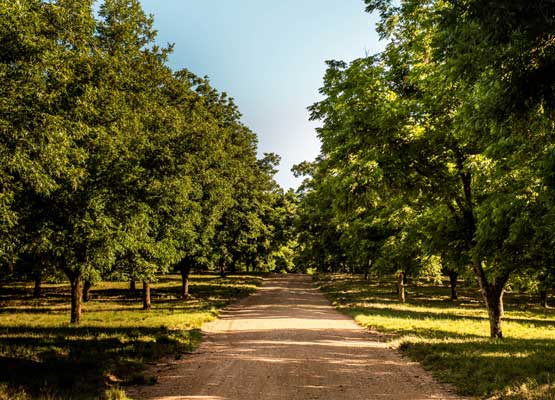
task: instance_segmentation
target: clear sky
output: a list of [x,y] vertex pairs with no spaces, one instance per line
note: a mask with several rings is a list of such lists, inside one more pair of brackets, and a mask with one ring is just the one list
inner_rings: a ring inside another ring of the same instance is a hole
[[299,183],[290,172],[291,166],[305,160],[312,160],[319,154],[319,143],[314,130],[316,124],[309,121],[307,107],[319,99],[318,89],[322,86],[322,80],[325,70],[325,60],[334,59],[349,61],[367,54],[374,54],[382,48],[374,28],[377,17],[366,14],[363,0],[140,0],[146,12],[154,15],[159,44],[174,43],[175,47],[170,63],[173,69],[187,68],[199,76],[208,75],[214,87],[234,98],[243,115],[243,122],[259,136],[259,154],[273,151],[283,158],[276,179],[284,189],[297,187]]

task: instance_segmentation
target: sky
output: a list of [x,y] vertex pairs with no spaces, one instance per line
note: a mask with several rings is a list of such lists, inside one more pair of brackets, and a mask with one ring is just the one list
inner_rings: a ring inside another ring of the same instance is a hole
[[365,12],[364,0],[141,0],[144,11],[153,14],[160,44],[174,43],[175,47],[169,64],[175,70],[185,68],[200,76],[207,75],[215,88],[228,93],[235,101],[243,115],[243,123],[258,134],[259,142],[259,156],[266,152],[275,152],[283,158],[275,179],[284,189],[295,188],[301,183],[290,171],[293,165],[306,160],[311,161],[318,155],[320,146],[315,130],[319,123],[309,121],[308,107],[320,99],[318,91],[322,84],[326,66],[325,61],[331,59],[348,61],[380,51],[383,47],[375,30],[376,17]]

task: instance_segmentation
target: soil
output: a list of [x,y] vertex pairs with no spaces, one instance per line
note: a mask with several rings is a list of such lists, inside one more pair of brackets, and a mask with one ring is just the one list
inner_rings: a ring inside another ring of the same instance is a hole
[[300,275],[275,275],[267,278],[257,293],[227,308],[218,320],[203,326],[204,341],[195,353],[182,360],[158,365],[150,372],[158,377],[157,385],[131,388],[127,391],[133,399],[185,400],[190,399],[216,400],[309,399],[357,400],[362,399],[413,400],[436,399],[460,399],[446,387],[439,384],[418,364],[401,357],[397,351],[389,348],[383,337],[358,326],[353,320],[334,309],[320,291],[312,286],[311,277]]

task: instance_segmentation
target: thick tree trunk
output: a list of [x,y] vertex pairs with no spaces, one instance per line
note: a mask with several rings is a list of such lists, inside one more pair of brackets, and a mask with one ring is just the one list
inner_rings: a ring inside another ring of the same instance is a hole
[[144,280],[143,283],[143,310],[150,310],[151,308],[151,292],[150,281],[148,280]]
[[191,269],[190,266],[183,266],[180,271],[181,272],[182,282],[181,293],[181,297],[184,299],[188,299],[189,295],[189,278]]
[[39,270],[35,273],[34,280],[34,285],[33,296],[35,299],[40,298],[40,297],[42,293],[42,274]]
[[400,303],[405,303],[406,299],[405,286],[406,279],[406,275],[405,272],[399,272],[397,276],[397,288],[398,296]]
[[451,291],[451,300],[453,301],[458,299],[457,287],[458,279],[458,273],[455,271],[451,270],[450,272],[449,270],[450,287]]
[[503,297],[505,285],[508,279],[508,274],[498,276],[493,284],[489,282],[481,265],[477,263],[473,263],[473,269],[478,279],[482,295],[487,307],[490,326],[490,338],[503,338],[502,326],[503,308]]
[[541,289],[539,295],[540,293],[540,303],[542,307],[547,308],[548,306],[548,294],[547,290],[543,289]]
[[500,295],[496,290],[492,290],[487,296],[487,301],[488,313],[490,324],[490,337],[495,338],[503,338],[502,328],[503,306],[503,290]]
[[82,298],[84,303],[88,302],[90,299],[90,290],[92,286],[91,282],[89,280],[85,280],[83,287],[83,291]]
[[80,273],[71,272],[67,274],[70,281],[71,289],[71,315],[70,322],[73,324],[79,324],[81,319],[82,311],[82,300],[83,294],[82,277]]
[[129,284],[129,288],[131,292],[136,292],[136,281],[134,280],[130,280]]

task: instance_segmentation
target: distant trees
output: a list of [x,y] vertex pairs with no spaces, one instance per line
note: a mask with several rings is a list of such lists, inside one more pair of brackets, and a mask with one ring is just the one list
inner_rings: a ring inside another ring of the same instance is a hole
[[[553,221],[552,194],[554,121],[553,106],[554,80],[548,76],[555,66],[555,48],[552,44],[554,20],[552,6],[540,2],[426,1],[406,0],[402,2],[367,0],[368,11],[379,11],[382,19],[377,31],[390,42],[383,53],[351,62],[330,61],[321,92],[325,98],[311,107],[312,118],[324,122],[319,132],[323,150],[317,162],[302,170],[309,175],[301,191],[300,223],[308,229],[302,236],[305,252],[319,268],[328,269],[331,261],[335,268],[368,265],[375,271],[386,270],[403,274],[425,268],[431,257],[439,257],[444,271],[451,276],[452,298],[456,298],[456,276],[465,268],[471,268],[478,282],[489,313],[491,337],[502,337],[503,293],[510,278],[522,276],[551,277],[553,245],[552,232]],[[365,254],[368,261],[359,260]]]
[[280,217],[272,216],[275,204],[287,198],[271,178],[280,159],[272,154],[261,160],[256,159],[256,135],[241,123],[240,114],[232,99],[212,88],[207,79],[200,78],[185,70],[174,72],[165,63],[172,47],[162,48],[156,45],[152,18],[143,12],[138,0],[105,0],[99,5],[98,14],[92,11],[92,0],[21,1],[0,0],[0,183],[0,259],[4,269],[23,268],[36,277],[39,292],[42,274],[53,270],[65,274],[71,285],[71,323],[80,322],[84,284],[89,289],[94,280],[109,276],[134,282],[143,281],[143,308],[150,308],[150,283],[156,275],[178,269],[183,277],[182,297],[188,297],[188,280],[191,269],[220,269],[224,272],[267,267],[270,256],[282,246],[284,239],[276,236],[283,228]]

